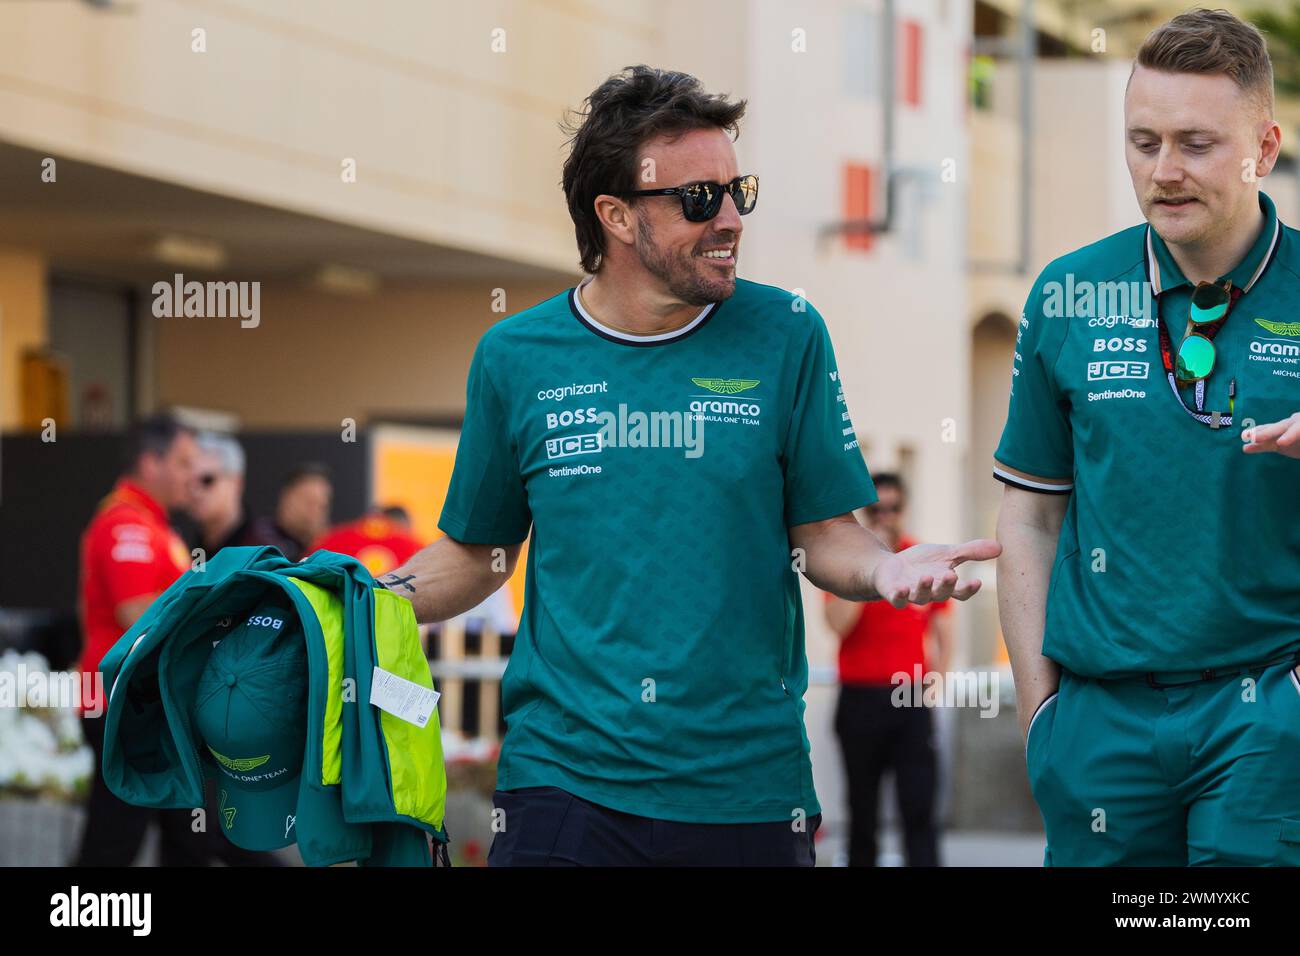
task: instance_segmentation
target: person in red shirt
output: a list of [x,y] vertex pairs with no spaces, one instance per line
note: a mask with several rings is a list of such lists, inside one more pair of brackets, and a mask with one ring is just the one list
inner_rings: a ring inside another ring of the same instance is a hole
[[[190,506],[197,449],[194,431],[163,415],[139,422],[130,439],[127,470],[100,504],[82,537],[80,555],[80,611],[84,641],[79,666],[84,674],[96,673],[103,656],[152,602],[189,567],[189,552],[168,521],[167,510]],[[150,820],[159,819],[162,835],[160,856],[163,865],[203,865],[209,858],[205,833],[193,833],[191,812],[184,810],[159,811],[123,803],[108,789],[97,771],[94,776],[77,866],[127,866],[136,858]],[[102,761],[106,689],[99,674],[92,689],[85,688],[81,702],[83,730],[96,756],[97,767]]]
[[[952,648],[950,601],[896,608],[886,601],[854,602],[826,594],[827,621],[841,640],[838,662],[841,688],[834,719],[846,770],[850,816],[849,866],[874,866],[877,858],[878,803],[881,779],[886,769],[893,769],[908,866],[934,866],[939,864],[934,808],[938,782],[938,758],[933,736],[933,722],[929,707],[896,705],[900,695],[910,705],[917,697],[910,687],[929,671],[947,672]],[[906,492],[898,475],[883,473],[873,476],[879,500],[866,508],[868,528],[896,553],[915,544],[901,531]],[[927,654],[926,637],[932,638],[936,649]]]
[[[191,505],[197,448],[195,431],[161,416],[139,423],[132,437],[129,469],[100,503],[80,542],[80,609],[84,639],[79,668],[84,672],[96,672],[104,655],[152,602],[189,567],[189,551],[169,523],[167,510],[187,508]],[[90,716],[100,716],[104,702],[86,694],[82,709]]]
[[402,507],[393,506],[375,510],[354,521],[334,527],[311,544],[305,553],[326,550],[356,557],[376,578],[408,562],[424,545],[411,533],[409,516]]

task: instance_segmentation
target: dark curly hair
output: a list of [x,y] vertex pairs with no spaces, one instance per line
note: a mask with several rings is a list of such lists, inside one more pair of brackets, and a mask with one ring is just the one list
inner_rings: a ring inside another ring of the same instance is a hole
[[586,98],[584,111],[571,111],[560,127],[569,135],[570,151],[563,168],[562,186],[574,225],[582,269],[590,274],[599,271],[606,240],[593,204],[596,196],[636,189],[638,151],[645,142],[661,134],[678,134],[695,129],[722,128],[738,139],[740,122],[748,103],[744,100],[730,102],[725,95],[706,93],[698,79],[689,74],[637,65],[611,76]]

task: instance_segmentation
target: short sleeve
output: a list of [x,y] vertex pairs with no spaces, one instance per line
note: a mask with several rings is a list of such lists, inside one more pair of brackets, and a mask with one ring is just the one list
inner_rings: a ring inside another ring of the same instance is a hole
[[828,331],[820,315],[808,305],[813,326],[796,375],[791,418],[783,448],[785,487],[785,522],[788,527],[834,517],[875,502],[877,497],[849,414]]
[[1064,342],[1068,318],[1046,316],[1041,307],[1041,276],[1026,302],[1018,329],[1012,374],[1012,383],[1008,414],[1002,437],[995,453],[994,476],[1005,483],[1028,490],[1047,493],[1067,493],[1073,488],[1073,449],[1068,402],[1059,391],[1054,374],[1054,367]]
[[456,541],[480,544],[511,544],[521,542],[527,537],[532,521],[515,444],[505,407],[495,385],[489,364],[486,335],[476,348],[468,377],[465,416],[448,493],[439,521],[439,528]]
[[163,588],[159,584],[164,568],[170,561],[167,541],[163,539],[148,525],[134,521],[125,520],[114,522],[106,527],[102,536],[95,542],[100,564],[101,578],[111,607],[115,609],[126,601],[159,593]]

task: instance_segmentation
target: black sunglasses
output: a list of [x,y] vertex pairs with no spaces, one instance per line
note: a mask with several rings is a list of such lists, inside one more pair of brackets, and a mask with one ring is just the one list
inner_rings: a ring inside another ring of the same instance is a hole
[[730,193],[740,215],[746,215],[754,210],[757,202],[758,179],[756,175],[738,176],[729,183],[699,182],[677,187],[627,191],[615,194],[622,196],[665,196],[674,195],[680,197],[684,217],[690,222],[701,222],[710,220],[716,216],[721,208],[724,194]]

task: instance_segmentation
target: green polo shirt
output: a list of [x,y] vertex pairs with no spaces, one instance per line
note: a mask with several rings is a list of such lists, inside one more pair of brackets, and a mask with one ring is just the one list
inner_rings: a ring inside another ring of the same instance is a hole
[[875,501],[823,320],[805,300],[773,287],[740,280],[731,299],[705,307],[683,328],[657,336],[632,336],[596,321],[572,289],[494,325],[477,346],[469,377],[466,415],[440,528],[459,542],[505,545],[531,536],[521,625],[501,687],[507,731],[497,767],[499,789],[556,786],[605,807],[651,818],[701,823],[786,822],[819,813],[803,716],[808,675],[797,556],[792,558],[787,528],[843,514]]
[[[1260,193],[1265,226],[1245,257],[1224,279],[1245,290],[1215,340],[1218,360],[1205,388],[1202,415],[1232,416],[1231,424],[1211,429],[1182,408],[1161,364],[1157,319],[1166,323],[1175,353],[1186,328],[1192,287],[1153,228],[1137,225],[1057,259],[1045,268],[1030,292],[1019,326],[1008,417],[995,457],[995,478],[1022,489],[1070,496],[1051,575],[1043,653],[1076,673],[1098,677],[1219,667],[1268,660],[1300,646],[1300,461],[1275,454],[1244,455],[1241,430],[1288,417],[1300,407],[1300,234],[1280,223],[1272,200]],[[1178,393],[1195,412],[1195,388]]]

